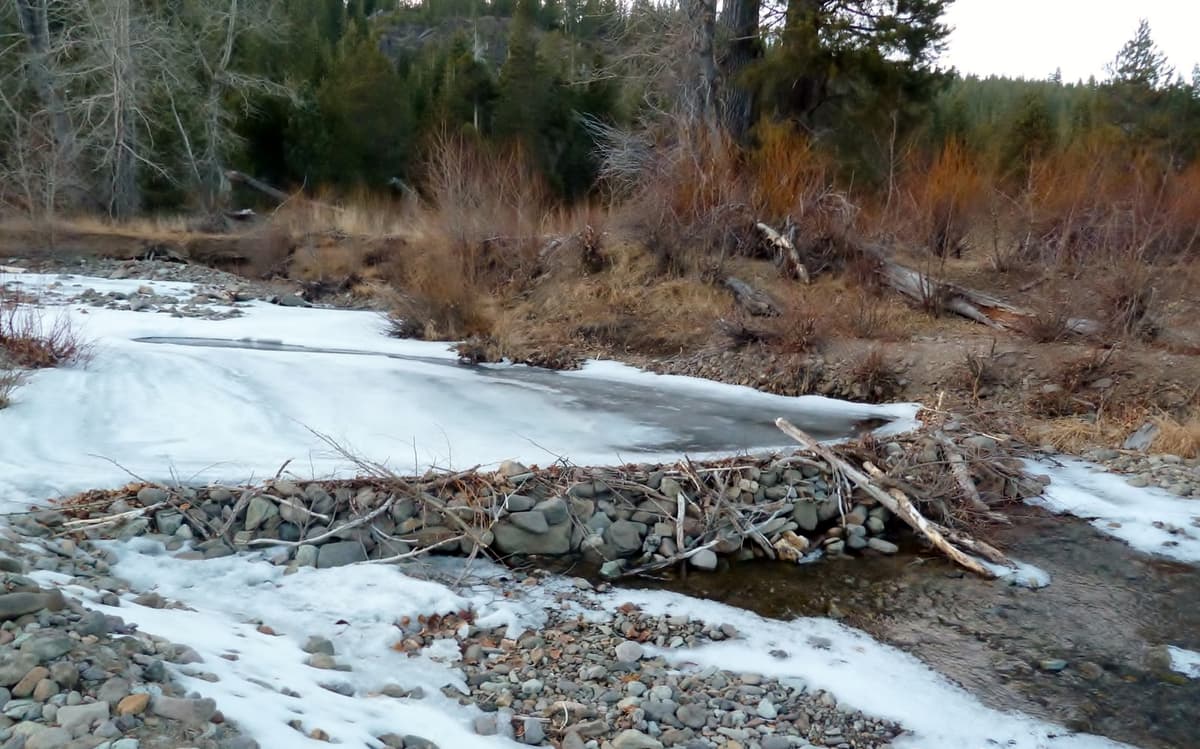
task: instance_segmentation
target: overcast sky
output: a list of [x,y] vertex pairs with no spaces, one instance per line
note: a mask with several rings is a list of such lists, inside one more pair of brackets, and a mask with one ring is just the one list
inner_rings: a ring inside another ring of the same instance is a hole
[[1193,65],[1200,61],[1200,0],[955,0],[948,13],[948,23],[954,27],[943,62],[959,69],[962,73],[991,74],[1045,78],[1061,67],[1065,82],[1085,79],[1090,75],[1105,78],[1104,66],[1113,59],[1123,43],[1133,36],[1140,17],[1150,22],[1152,36],[1179,73],[1189,81]]

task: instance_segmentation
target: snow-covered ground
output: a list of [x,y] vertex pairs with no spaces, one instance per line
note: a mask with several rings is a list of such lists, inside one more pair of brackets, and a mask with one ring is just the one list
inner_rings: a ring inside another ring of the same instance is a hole
[[[0,496],[31,495],[38,498],[127,482],[132,474],[151,480],[236,481],[274,475],[285,462],[301,478],[329,477],[350,466],[316,435],[326,435],[361,456],[405,472],[432,466],[459,469],[513,459],[545,465],[561,457],[579,464],[606,464],[655,459],[677,460],[685,432],[692,444],[730,452],[786,445],[788,441],[770,425],[775,416],[848,425],[866,418],[896,419],[891,428],[910,427],[916,405],[866,406],[817,397],[786,398],[684,377],[658,376],[613,363],[593,362],[580,372],[546,375],[521,367],[469,368],[454,365],[454,355],[446,344],[395,340],[384,336],[385,322],[375,313],[283,307],[257,302],[242,304],[243,316],[225,320],[173,317],[166,314],[88,307],[71,301],[86,289],[129,293],[148,285],[155,294],[189,299],[191,284],[25,274],[4,279],[57,306],[43,314],[67,314],[96,348],[88,366],[38,372],[0,415]],[[355,353],[319,353],[144,343],[141,338],[251,339]]]
[[[542,626],[547,610],[565,605],[556,595],[567,583],[552,578],[543,585],[510,587],[504,597],[486,584],[455,593],[441,585],[408,577],[393,567],[360,565],[329,570],[306,569],[285,576],[281,567],[240,557],[188,562],[164,555],[160,547],[144,542],[114,547],[121,557],[113,572],[137,586],[153,587],[166,598],[182,600],[195,610],[146,608],[126,600],[118,609],[87,603],[197,651],[205,662],[175,669],[187,687],[216,700],[221,710],[266,746],[319,747],[326,744],[304,738],[285,723],[299,718],[307,732],[318,727],[346,745],[374,747],[373,736],[401,729],[456,749],[518,746],[508,738],[476,736],[470,726],[477,709],[464,707],[440,693],[443,686],[462,687],[462,675],[453,664],[459,652],[452,639],[416,658],[389,649],[401,636],[394,623],[402,617],[451,613],[473,605],[482,626],[510,625],[513,633]],[[787,622],[766,619],[742,610],[671,593],[620,590],[606,594],[573,593],[609,612],[629,601],[651,614],[690,615],[693,619],[735,626],[743,637],[696,648],[659,651],[680,670],[709,667],[795,680],[835,694],[842,705],[899,722],[913,733],[893,743],[899,749],[1115,749],[1124,745],[1099,737],[1078,734],[1025,716],[993,710],[907,654],[826,618],[801,618]],[[301,646],[311,634],[330,638],[342,662],[354,665],[351,672],[322,671],[305,666]],[[377,694],[387,684],[425,691],[423,700],[397,700]],[[320,687],[322,681],[348,681],[360,696],[344,697]],[[217,682],[185,676],[189,669],[217,675]],[[495,569],[480,561],[472,571],[481,577]],[[42,582],[64,581],[61,575],[34,573]],[[258,632],[259,622],[268,625],[278,636]],[[298,697],[280,693],[284,686]],[[96,595],[78,588],[76,595]]]
[[1171,669],[1193,679],[1200,679],[1200,652],[1191,651],[1173,646],[1169,646],[1168,650],[1171,660]]
[[[32,291],[52,294],[97,348],[88,367],[40,372],[0,416],[0,496],[9,508],[77,490],[120,485],[133,473],[152,480],[238,480],[273,475],[286,460],[301,475],[328,476],[349,468],[315,433],[326,434],[362,456],[406,470],[434,465],[460,468],[508,459],[547,463],[562,455],[580,464],[678,457],[671,422],[618,408],[623,388],[653,388],[674,410],[686,412],[693,398],[726,404],[730,410],[805,410],[819,418],[892,418],[896,429],[911,425],[916,406],[865,407],[818,398],[788,399],[686,378],[658,377],[612,363],[595,363],[562,379],[611,385],[612,400],[598,405],[579,402],[565,389],[455,366],[446,345],[387,339],[380,318],[370,313],[245,304],[243,317],[220,321],[84,307],[71,300],[86,288],[129,293],[146,284],[158,294],[189,298],[190,285],[148,281],[118,281],[25,274],[18,280]],[[196,562],[175,559],[142,542],[120,546],[114,574],[187,604],[191,610],[146,608],[130,601],[110,612],[199,652],[206,660],[192,668],[217,675],[217,683],[179,673],[186,686],[218,700],[219,708],[267,746],[319,746],[285,725],[302,713],[306,728],[320,728],[347,745],[374,746],[373,736],[400,728],[455,749],[513,746],[509,738],[476,736],[470,729],[471,711],[440,693],[463,679],[448,648],[412,658],[391,650],[397,618],[473,608],[487,621],[537,628],[547,607],[562,605],[552,597],[554,583],[501,598],[486,587],[460,592],[405,576],[396,568],[365,565],[284,575],[281,567],[239,556]],[[747,612],[672,594],[621,591],[601,600],[609,610],[622,601],[736,626],[747,638],[670,654],[682,669],[701,664],[800,680],[832,692],[845,704],[901,723],[914,732],[896,745],[926,749],[1110,749],[1121,745],[1101,738],[1077,735],[1030,718],[991,710],[908,655],[827,619],[766,620]],[[1153,527],[1154,519],[1185,528],[1196,518],[1179,503],[1070,463],[1063,468],[1032,466],[1054,479],[1045,505],[1095,519],[1097,526],[1145,549],[1188,561],[1200,561],[1200,540]],[[348,352],[313,353],[143,343],[149,337],[252,339]],[[323,672],[304,666],[303,640],[313,634],[330,637],[351,673]],[[387,683],[424,688],[426,700],[400,701],[374,694]],[[344,698],[318,685],[329,678],[350,682],[361,696]],[[65,578],[35,572],[45,584],[66,584]],[[279,638],[258,632],[257,621],[271,626]]]
[[1096,465],[1073,459],[1059,458],[1054,463],[1027,461],[1026,468],[1030,473],[1049,475],[1051,482],[1043,496],[1030,502],[1057,513],[1064,513],[1088,520],[1099,530],[1120,539],[1140,551],[1188,563],[1200,563],[1200,500],[1183,498],[1154,487],[1132,487],[1120,475],[1109,473]]

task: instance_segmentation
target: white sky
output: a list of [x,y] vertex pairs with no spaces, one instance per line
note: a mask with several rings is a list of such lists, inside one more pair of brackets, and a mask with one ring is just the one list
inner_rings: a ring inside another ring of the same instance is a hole
[[1185,80],[1190,80],[1192,65],[1200,61],[1200,0],[955,0],[948,11],[947,22],[954,28],[942,63],[956,67],[961,73],[990,74],[1045,78],[1061,66],[1064,80],[1070,82],[1095,74],[1099,80],[1105,77],[1104,67],[1135,32],[1139,18],[1149,19],[1152,36]]

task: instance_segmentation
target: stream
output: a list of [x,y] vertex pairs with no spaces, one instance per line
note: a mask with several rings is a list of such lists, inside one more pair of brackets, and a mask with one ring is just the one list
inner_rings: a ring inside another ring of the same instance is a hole
[[1051,573],[1051,585],[1036,591],[975,578],[908,538],[899,555],[861,560],[827,560],[797,567],[765,562],[735,564],[722,572],[638,585],[667,589],[744,608],[769,617],[834,616],[912,654],[994,707],[1020,711],[1084,732],[1104,735],[1146,749],[1189,749],[1200,745],[1200,683],[1170,670],[1165,644],[1200,651],[1200,579],[1194,567],[1156,560],[1094,530],[1083,521],[1027,508],[1011,527],[997,530],[995,538],[1010,555]]

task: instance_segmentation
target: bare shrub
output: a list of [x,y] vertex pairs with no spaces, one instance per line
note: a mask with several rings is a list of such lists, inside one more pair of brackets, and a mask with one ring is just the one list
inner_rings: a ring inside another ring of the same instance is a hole
[[5,368],[0,362],[0,410],[11,404],[11,397],[14,391],[23,384],[27,376],[25,372],[21,370]]
[[873,346],[851,363],[848,373],[851,380],[853,393],[858,397],[873,402],[884,402],[894,397],[900,390],[900,372],[884,347]]
[[913,171],[906,179],[906,189],[912,202],[911,217],[917,236],[926,248],[938,257],[961,256],[966,247],[967,236],[973,224],[980,214],[986,198],[985,181],[977,164],[959,141],[949,140],[926,169]]
[[1038,416],[1052,418],[1076,416],[1083,414],[1093,414],[1097,419],[1107,410],[1108,400],[1114,388],[1091,389],[1092,383],[1105,378],[1115,379],[1123,373],[1122,366],[1115,358],[1118,348],[1104,349],[1062,362],[1043,387],[1029,398],[1028,405],[1030,412]]
[[91,344],[84,340],[65,312],[48,319],[43,309],[29,304],[19,303],[14,299],[6,299],[0,296],[0,365],[29,369],[49,368],[84,363],[91,357]]

